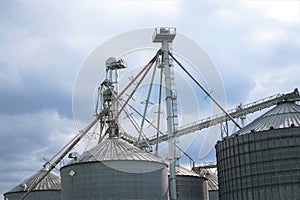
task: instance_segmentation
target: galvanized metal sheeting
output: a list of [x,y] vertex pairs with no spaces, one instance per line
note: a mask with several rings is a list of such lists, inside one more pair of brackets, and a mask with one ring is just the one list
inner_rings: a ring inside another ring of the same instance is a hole
[[194,169],[196,174],[199,174],[199,176],[204,177],[207,179],[208,185],[208,190],[211,191],[217,191],[219,189],[218,186],[218,178],[216,174],[211,171],[213,170],[199,167],[195,167]]
[[224,200],[257,199],[300,199],[300,158],[299,154],[300,150],[300,106],[292,102],[283,102],[261,116],[232,136],[216,143],[219,190],[220,199]]
[[[51,171],[25,198],[25,200],[60,200],[61,198],[61,182],[60,177],[55,174]],[[11,190],[3,195],[5,199],[14,200],[18,200],[23,196],[30,186],[31,186],[44,175],[47,171],[46,169],[42,169],[29,178],[24,181],[20,184],[16,186]]]
[[219,200],[219,190],[209,190],[209,200]]
[[176,166],[176,181],[177,195],[178,199],[193,199],[208,200],[208,189],[207,180],[205,177],[201,177],[196,173],[185,168],[180,166]]
[[255,120],[254,121],[237,132],[237,134],[246,134],[254,131],[255,132],[267,130],[272,129],[287,128],[292,126],[299,127],[300,127],[300,106],[292,102],[283,102],[278,105],[272,109]]
[[216,144],[218,174],[220,199],[224,200],[257,199],[300,199],[300,158],[299,154],[300,150],[300,106],[291,102],[284,102],[272,109],[232,136],[221,141]]
[[176,179],[177,195],[178,199],[183,199],[183,200],[187,199],[194,200],[208,200],[207,180],[203,177],[189,176],[182,176],[176,175]]
[[176,174],[176,176],[188,176],[201,177],[196,173],[181,166],[176,166],[175,170]]
[[[60,177],[55,174],[52,172],[50,172],[33,190],[33,191],[50,190],[60,190],[61,188],[61,182]],[[27,191],[28,188],[39,180],[47,171],[47,169],[42,169],[36,173],[29,178],[24,181],[20,184],[16,186],[11,190],[8,192],[20,192]]]
[[107,139],[91,149],[83,153],[80,157],[78,161],[79,163],[84,162],[103,161],[124,160],[145,161],[157,162],[161,163],[165,163],[165,161],[161,158],[149,153],[145,152],[138,148],[120,139],[116,138],[109,138]]
[[[168,182],[167,169],[165,165],[160,163],[154,162],[129,161],[114,161],[94,162],[78,163],[61,167],[62,187],[62,199],[82,200],[83,199],[168,199]],[[126,165],[128,168],[133,167],[148,168],[149,164],[158,165],[153,169],[159,169],[145,173],[129,173],[125,171],[117,170],[118,165]],[[111,162],[116,167],[108,166],[106,162]]]
[[149,153],[147,153],[120,139],[116,138],[109,138],[88,151],[84,152],[78,159],[61,168],[62,184],[62,198],[65,199],[79,200],[84,199],[147,199],[151,198],[156,199],[168,199],[168,180],[166,164],[164,160]]
[[300,167],[300,158],[299,154],[300,150],[300,127],[289,127],[291,128],[269,130],[241,135],[223,140],[222,142],[218,142],[216,146],[219,186],[220,199],[224,200],[257,199],[300,199]]
[[209,191],[213,190],[217,190],[219,189],[218,184],[218,177],[214,174],[208,170],[206,171],[208,172],[204,173],[204,177],[207,178],[208,182],[208,189]]

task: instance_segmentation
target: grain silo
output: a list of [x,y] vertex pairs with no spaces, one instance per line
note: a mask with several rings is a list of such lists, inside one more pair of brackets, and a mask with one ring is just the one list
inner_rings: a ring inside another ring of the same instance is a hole
[[200,176],[207,178],[208,191],[209,195],[209,200],[219,200],[219,194],[218,179],[217,175],[212,172],[211,170],[207,169],[201,169],[200,173],[199,171]]
[[219,195],[218,180],[217,181],[218,177],[216,175],[210,172],[210,173],[204,176],[204,177],[208,179],[208,188],[209,196],[209,200],[219,200]]
[[166,163],[161,159],[151,154],[147,153],[128,143],[116,137],[110,137],[88,151],[84,152],[77,160],[61,168],[62,186],[62,198],[65,199],[79,200],[84,199],[168,199],[168,173]]
[[299,154],[300,150],[300,106],[292,102],[282,102],[275,107],[246,126],[232,136],[224,139],[216,144],[217,161],[219,185],[220,200],[251,199],[300,199],[300,158]]
[[[55,174],[51,171],[25,198],[25,200],[60,200],[61,198],[61,184],[60,177]],[[29,188],[39,180],[47,171],[47,169],[42,169],[24,181],[20,184],[16,186],[8,192],[4,194],[4,199],[7,200],[18,200],[27,192],[28,188]]]
[[177,198],[180,200],[187,200],[185,199],[194,200],[208,200],[208,192],[207,179],[203,177],[201,177],[197,174],[187,169],[180,166],[176,166],[176,178]]
[[[199,167],[193,167],[192,169],[193,173],[194,171],[197,175],[198,173],[200,177],[204,177],[207,179],[208,197],[209,200],[218,200],[219,198],[219,197],[218,178],[216,174],[212,172],[213,171],[208,168],[215,168],[211,166],[212,167],[197,166]],[[215,166],[214,163],[213,166]]]

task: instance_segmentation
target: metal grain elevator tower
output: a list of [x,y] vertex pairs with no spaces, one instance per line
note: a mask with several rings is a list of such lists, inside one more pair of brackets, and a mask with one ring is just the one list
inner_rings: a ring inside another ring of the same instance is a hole
[[177,199],[176,184],[176,175],[175,171],[176,161],[175,154],[176,154],[174,134],[174,122],[173,118],[175,117],[172,107],[172,103],[174,95],[173,96],[172,88],[171,67],[170,59],[169,55],[170,49],[170,43],[172,43],[176,35],[176,28],[170,28],[160,27],[155,29],[153,36],[153,43],[161,43],[162,63],[163,68],[165,77],[165,83],[166,103],[167,121],[168,143],[168,149],[169,155],[168,159],[170,164],[170,181],[169,179],[170,196],[171,200]]

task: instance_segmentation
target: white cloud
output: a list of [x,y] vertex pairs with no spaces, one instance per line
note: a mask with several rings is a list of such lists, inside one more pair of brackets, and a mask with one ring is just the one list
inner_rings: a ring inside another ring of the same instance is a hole
[[278,93],[283,93],[292,92],[294,88],[298,88],[299,90],[300,84],[299,76],[300,72],[300,69],[298,65],[293,65],[289,66],[286,66],[279,68],[272,69],[272,68],[261,67],[257,72],[253,74],[253,77],[255,81],[255,86],[250,92],[248,96],[248,102],[260,99]]
[[[2,62],[7,63],[14,65],[21,65],[23,66],[29,63],[36,65],[40,64],[36,61],[42,60],[38,56],[39,54],[46,58],[45,51],[45,47],[49,46],[49,41],[45,40],[45,39],[38,36],[34,36],[30,35],[29,31],[25,29],[18,27],[7,27],[6,34],[14,38],[2,42],[1,49],[1,56],[0,58]],[[46,61],[51,63],[54,60],[49,59]]]
[[269,19],[274,20],[278,22],[288,24],[295,25],[299,24],[300,20],[300,1],[286,0],[288,1],[282,0],[255,0],[257,1],[250,0],[246,0],[244,1],[240,1],[248,7],[256,11],[260,14],[264,16]]
[[[104,7],[109,13],[114,14],[115,14],[126,17],[135,15],[136,14],[141,14],[151,12],[159,12],[159,14],[163,16],[176,15],[181,2],[177,0],[166,0],[162,1],[156,0],[153,1],[149,0],[144,1],[130,0],[120,1],[122,0],[114,0],[110,1],[104,1],[99,5],[103,8]],[[98,3],[94,2],[93,2],[92,6],[96,5]],[[130,15],[127,14],[130,13]]]
[[295,40],[296,44],[300,46],[300,36],[298,34],[296,37],[295,35]]
[[229,8],[225,9],[226,8],[221,8],[216,10],[215,9],[214,14],[218,19],[219,20],[225,23],[227,24],[225,25],[234,24],[235,24],[241,21],[240,17],[237,12],[233,11],[235,10],[230,10]]
[[8,115],[0,114],[0,122],[1,132],[0,139],[1,143],[0,147],[1,153],[0,161],[2,166],[0,170],[0,193],[6,192],[21,181],[25,179],[28,175],[32,174],[41,168],[44,163],[43,158],[49,159],[69,141],[75,134],[73,120],[60,116],[57,111],[51,110],[53,111],[42,111],[30,114]]
[[[0,148],[5,150],[0,158],[3,167],[0,171],[0,190],[7,189],[34,172],[41,165],[43,156],[49,156],[58,149],[69,139],[67,135],[73,125],[73,121],[60,115],[55,111],[41,111],[51,103],[51,108],[60,107],[63,101],[53,104],[59,98],[67,99],[68,95],[62,96],[71,91],[71,84],[75,76],[72,70],[79,66],[83,59],[90,50],[98,44],[119,33],[142,27],[169,25],[175,25],[177,30],[185,35],[189,35],[194,41],[203,41],[212,57],[222,68],[222,76],[227,75],[227,81],[231,83],[226,89],[233,102],[238,102],[241,97],[241,93],[249,94],[246,103],[280,92],[286,93],[292,91],[294,87],[299,87],[299,67],[296,63],[289,65],[294,59],[293,49],[285,52],[283,48],[292,42],[300,45],[299,31],[293,26],[299,22],[300,1],[229,1],[230,5],[216,1],[187,2],[173,0],[159,1],[110,1],[69,1],[68,3],[56,1],[39,3],[35,1],[29,1],[19,2],[10,6],[10,10],[3,7],[5,16],[1,21],[5,26],[1,32],[0,64],[6,63],[0,69],[1,86],[8,89],[10,94],[15,94],[25,90],[27,95],[16,98],[10,98],[7,102],[11,105],[14,99],[20,100],[21,107],[16,111],[24,113],[24,101],[36,91],[46,91],[26,100],[30,105],[44,104],[36,110],[26,110],[27,114],[8,115],[0,114],[0,126],[2,130]],[[270,43],[280,46],[276,51],[268,51],[270,59],[266,58],[258,51]],[[283,64],[284,68],[271,69],[278,62],[274,61],[280,51],[284,52]],[[73,151],[81,151],[91,146],[90,138],[85,138]],[[197,157],[203,136],[188,149]],[[184,116],[183,122],[195,121],[199,117],[190,114]],[[181,147],[187,145],[191,140],[191,136],[182,137]],[[44,102],[35,97],[46,95]],[[9,107],[9,105],[1,99],[2,107]],[[201,114],[211,114],[202,108]],[[203,149],[201,153],[201,158],[207,153]],[[92,116],[93,108],[86,112]],[[63,88],[62,92],[58,93],[52,92]],[[254,51],[249,53],[249,44]],[[27,144],[18,145],[19,140]],[[182,86],[177,81],[176,86]],[[254,79],[255,86],[250,80]],[[214,128],[217,135],[219,130]],[[30,156],[25,159],[24,154]],[[104,64],[99,62],[99,67]],[[9,157],[10,161],[3,157]],[[209,107],[204,104],[203,108]]]
[[247,42],[251,44],[252,43],[260,44],[273,43],[278,41],[287,37],[287,33],[282,29],[276,28],[262,28],[264,29],[256,30],[255,30],[249,33],[249,34],[246,38]]
[[[0,79],[1,83],[0,88],[6,87],[18,88],[23,86],[21,85],[31,85],[34,80],[29,81],[25,79],[29,77],[33,79],[37,79],[41,78],[45,81],[44,77],[50,78],[47,81],[52,81],[52,85],[59,85],[67,91],[67,90],[71,92],[73,78],[71,75],[75,75],[76,69],[72,66],[73,60],[68,58],[75,54],[70,50],[68,46],[63,43],[56,38],[51,36],[46,36],[41,33],[36,35],[32,33],[34,25],[30,25],[26,28],[13,24],[5,27],[5,31],[0,39],[1,44],[0,49],[0,64],[1,62]],[[79,66],[80,62],[76,65]]]

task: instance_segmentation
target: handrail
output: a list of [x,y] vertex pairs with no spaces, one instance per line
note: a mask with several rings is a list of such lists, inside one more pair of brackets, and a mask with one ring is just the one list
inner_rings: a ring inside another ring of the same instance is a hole
[[[300,96],[297,87],[293,92],[285,94],[276,94],[244,105],[240,105],[235,108],[228,111],[229,115],[234,118],[238,118],[246,115],[272,106],[284,101],[300,101]],[[197,131],[228,121],[229,119],[225,114],[221,113],[216,115],[205,118],[188,124],[178,127],[178,129],[175,133],[175,137],[178,137]],[[152,145],[156,142],[156,135],[148,137],[148,142]],[[168,137],[166,133],[158,138],[160,142],[167,141]],[[141,143],[139,147],[143,147],[145,143]]]

